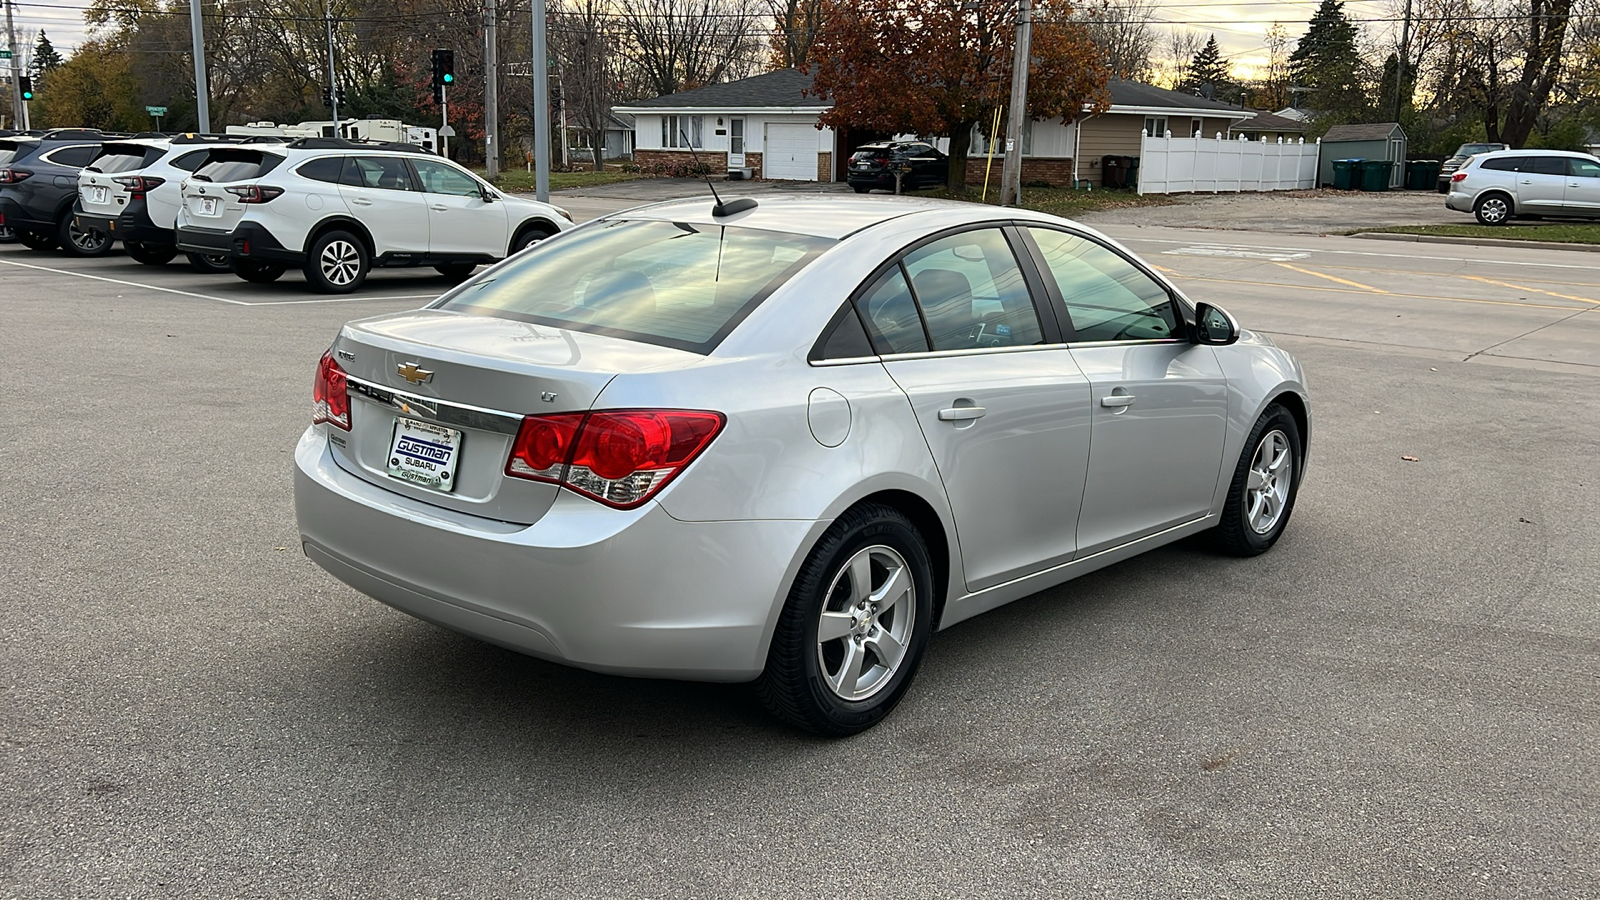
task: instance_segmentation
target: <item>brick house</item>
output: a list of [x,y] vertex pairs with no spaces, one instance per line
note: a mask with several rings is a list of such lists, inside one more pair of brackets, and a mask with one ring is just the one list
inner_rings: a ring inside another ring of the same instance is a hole
[[[635,119],[635,161],[644,162],[688,157],[690,143],[701,152],[702,159],[717,168],[725,158],[729,170],[749,169],[755,178],[810,181],[843,181],[850,148],[894,136],[878,132],[821,126],[818,118],[832,107],[829,99],[812,94],[812,77],[798,70],[787,69],[638,102],[615,110]],[[1182,135],[1228,133],[1233,123],[1253,117],[1253,111],[1136,82],[1114,79],[1108,85],[1112,103],[1107,113],[1072,120],[1033,120],[1024,127],[1022,142],[1023,182],[1067,185],[1078,179],[1099,182],[1103,155],[1138,156],[1141,133],[1148,128]],[[977,134],[970,152],[967,177],[971,183],[982,182],[988,162],[986,144]],[[991,178],[999,178],[999,155],[994,156]],[[940,150],[948,150],[948,138],[937,139]]]

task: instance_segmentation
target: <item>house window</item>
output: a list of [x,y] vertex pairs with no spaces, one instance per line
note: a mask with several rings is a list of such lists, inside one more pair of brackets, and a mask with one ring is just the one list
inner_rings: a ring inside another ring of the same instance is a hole
[[1199,118],[1191,119],[1191,137],[1201,137],[1204,124],[1204,120]]
[[[681,115],[667,115],[662,117],[662,148],[703,148],[703,117],[698,115],[691,116]],[[685,142],[686,136],[690,143]]]
[[587,150],[592,148],[591,132],[587,129],[581,128],[573,128],[568,131],[568,143],[569,149],[578,150]]
[[1155,137],[1164,137],[1168,130],[1168,121],[1166,117],[1146,117],[1144,124],[1144,132],[1150,136]]

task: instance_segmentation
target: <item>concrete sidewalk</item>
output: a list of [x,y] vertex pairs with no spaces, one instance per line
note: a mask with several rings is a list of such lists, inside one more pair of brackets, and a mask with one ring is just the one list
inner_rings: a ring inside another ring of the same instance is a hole
[[1394,225],[1427,224],[1471,224],[1472,216],[1445,209],[1443,196],[1430,191],[1354,192],[1315,190],[1263,193],[1174,195],[1171,206],[1127,208],[1086,213],[1076,217],[1087,224],[1153,226],[1288,233],[1327,234]]

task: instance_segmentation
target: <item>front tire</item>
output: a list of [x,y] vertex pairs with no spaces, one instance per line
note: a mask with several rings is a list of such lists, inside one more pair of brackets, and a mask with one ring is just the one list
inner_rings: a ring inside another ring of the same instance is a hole
[[124,241],[124,248],[128,256],[137,262],[147,265],[156,266],[164,265],[171,261],[177,254],[176,248],[169,245],[153,245],[137,242],[128,242]]
[[1513,212],[1513,207],[1509,198],[1501,194],[1488,194],[1477,199],[1474,205],[1474,214],[1476,219],[1480,224],[1488,226],[1504,225],[1511,219]]
[[476,264],[464,264],[442,265],[434,267],[436,271],[447,279],[453,284],[458,284],[470,278],[476,268]]
[[932,569],[926,544],[911,521],[896,509],[879,503],[853,507],[826,531],[798,573],[773,636],[765,669],[755,686],[757,695],[776,716],[802,729],[824,735],[847,736],[870,728],[890,713],[910,686],[932,631],[933,589]]
[[205,274],[219,274],[233,271],[232,261],[225,255],[208,255],[196,253],[187,253],[186,257],[189,267],[195,272]]
[[83,258],[105,256],[114,248],[114,242],[110,235],[78,227],[72,214],[68,212],[59,220],[57,239],[61,249],[70,256]]
[[232,262],[232,270],[239,277],[248,282],[258,284],[266,284],[274,282],[284,274],[287,268],[285,264],[247,259],[239,259]]
[[1299,466],[1304,457],[1301,433],[1296,419],[1282,406],[1274,403],[1264,411],[1249,435],[1235,470],[1216,535],[1219,550],[1234,556],[1247,557],[1262,554],[1274,545],[1287,525],[1297,494],[1300,478]]
[[306,280],[313,290],[319,293],[339,294],[352,292],[361,286],[370,271],[370,260],[364,243],[353,234],[343,231],[330,231],[317,238],[313,243],[306,257],[303,268]]

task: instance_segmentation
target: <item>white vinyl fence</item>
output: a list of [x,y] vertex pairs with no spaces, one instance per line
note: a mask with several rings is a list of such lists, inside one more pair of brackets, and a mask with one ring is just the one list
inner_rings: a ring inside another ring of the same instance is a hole
[[1293,143],[1254,141],[1199,137],[1176,138],[1167,136],[1142,136],[1136,188],[1140,194],[1195,192],[1248,192],[1305,189],[1316,187],[1319,142],[1308,144],[1302,138]]

